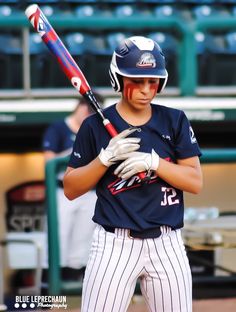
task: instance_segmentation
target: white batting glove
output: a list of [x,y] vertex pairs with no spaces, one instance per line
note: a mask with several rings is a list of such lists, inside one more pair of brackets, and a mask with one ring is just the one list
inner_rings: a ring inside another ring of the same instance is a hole
[[137,130],[137,128],[130,128],[123,131],[113,138],[110,141],[108,145],[105,150],[102,148],[100,153],[98,156],[100,160],[104,165],[108,167],[120,160],[123,160],[129,157],[129,153],[133,152],[139,149],[140,147],[139,143],[141,139],[139,138],[132,137],[128,138],[125,138]]
[[134,175],[140,172],[148,171],[155,171],[158,169],[159,163],[159,155],[152,149],[152,153],[136,152],[130,153],[128,158],[119,165],[114,172],[117,175],[123,179],[128,179]]

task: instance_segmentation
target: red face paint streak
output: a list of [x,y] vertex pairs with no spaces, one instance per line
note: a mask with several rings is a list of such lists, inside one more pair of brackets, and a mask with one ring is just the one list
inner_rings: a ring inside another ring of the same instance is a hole
[[156,94],[158,89],[159,83],[154,83],[156,84],[152,84],[150,87],[150,90],[154,90],[154,97]]
[[[140,87],[133,83],[127,83],[124,88],[124,95],[127,99],[131,100],[133,95],[133,91],[136,89],[140,89],[138,88]],[[157,92],[159,84],[160,83],[154,83],[156,84],[151,84],[150,87],[150,91],[154,91],[153,96],[155,96]]]
[[124,92],[124,96],[130,100],[132,99],[134,89],[138,89],[139,87],[133,83],[128,83],[125,85]]

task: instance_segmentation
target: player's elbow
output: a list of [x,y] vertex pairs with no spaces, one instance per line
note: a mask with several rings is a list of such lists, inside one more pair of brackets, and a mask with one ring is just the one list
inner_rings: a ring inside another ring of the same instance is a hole
[[73,192],[69,191],[68,190],[64,188],[64,194],[68,200],[73,200],[78,196],[75,196],[75,194]]
[[68,200],[73,200],[78,197],[78,195],[71,184],[68,180],[64,178],[63,182],[64,188],[64,194]]
[[200,193],[201,192],[203,187],[203,183],[202,179],[196,179],[192,185],[189,191],[191,193],[196,195]]
[[190,191],[191,193],[196,195],[200,193],[203,187],[203,177],[202,172],[200,166],[195,170],[194,169],[193,174],[191,174],[190,183]]
[[200,186],[196,186],[192,189],[191,193],[195,195],[199,194],[201,192],[202,188]]

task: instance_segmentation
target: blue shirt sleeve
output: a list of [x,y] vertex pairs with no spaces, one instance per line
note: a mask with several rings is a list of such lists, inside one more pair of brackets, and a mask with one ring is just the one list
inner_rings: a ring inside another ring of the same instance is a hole
[[177,160],[178,159],[182,159],[195,156],[201,156],[201,152],[196,138],[193,130],[188,119],[183,111],[181,111],[178,122],[176,132],[175,151]]
[[73,168],[77,168],[86,165],[94,159],[96,158],[97,154],[97,152],[95,146],[94,138],[92,134],[92,130],[87,121],[86,119],[82,124],[76,136],[75,142],[74,143],[73,148],[69,161],[68,166]]

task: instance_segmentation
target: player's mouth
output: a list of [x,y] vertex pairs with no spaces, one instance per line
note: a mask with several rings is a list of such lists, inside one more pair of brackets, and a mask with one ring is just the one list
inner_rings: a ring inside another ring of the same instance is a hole
[[138,99],[137,102],[139,103],[146,104],[150,103],[151,100],[146,98],[144,99],[145,98],[141,99]]

